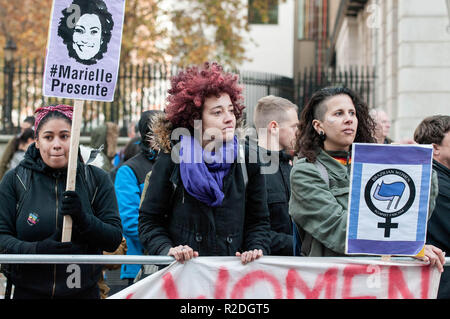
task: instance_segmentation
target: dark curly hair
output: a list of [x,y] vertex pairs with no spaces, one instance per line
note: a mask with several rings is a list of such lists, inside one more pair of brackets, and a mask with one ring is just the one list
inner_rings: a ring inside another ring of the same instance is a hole
[[193,128],[195,120],[201,120],[202,108],[206,98],[213,96],[219,97],[223,92],[228,94],[234,107],[234,112],[237,121],[242,118],[245,106],[241,102],[243,101],[242,88],[238,83],[238,77],[236,74],[224,72],[222,66],[215,62],[205,62],[202,68],[195,66],[190,67],[180,72],[171,78],[171,87],[168,91],[167,105],[165,111],[167,119],[176,127],[184,127],[189,129]]
[[375,123],[369,114],[369,109],[366,103],[353,91],[345,87],[328,87],[315,92],[301,113],[296,138],[295,152],[300,157],[305,157],[310,162],[315,162],[320,150],[324,148],[324,142],[316,131],[313,126],[313,120],[317,119],[322,121],[326,110],[326,106],[325,102],[334,96],[344,94],[349,96],[353,102],[356,110],[356,116],[358,120],[358,126],[354,142],[359,143],[375,143],[374,133],[375,131]]
[[80,17],[86,14],[94,14],[98,16],[102,26],[102,32],[101,36],[102,42],[100,46],[100,49],[96,56],[88,60],[83,60],[79,58],[75,50],[72,46],[73,42],[74,27],[69,27],[67,21],[73,14],[70,7],[63,10],[62,12],[63,16],[60,20],[58,28],[58,35],[63,39],[63,43],[67,46],[69,56],[75,59],[79,62],[86,65],[91,65],[97,63],[97,61],[103,58],[103,54],[107,52],[108,44],[112,36],[112,31],[114,26],[114,22],[112,16],[103,0],[74,0],[71,5],[77,5],[80,9]]

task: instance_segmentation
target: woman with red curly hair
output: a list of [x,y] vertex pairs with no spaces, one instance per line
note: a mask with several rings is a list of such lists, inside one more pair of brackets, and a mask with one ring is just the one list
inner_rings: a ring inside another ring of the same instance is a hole
[[161,151],[153,169],[152,174],[139,211],[139,235],[144,248],[152,255],[169,255],[182,262],[198,256],[239,256],[244,264],[269,253],[270,239],[267,235],[270,229],[264,178],[257,163],[248,163],[248,154],[239,161],[238,150],[242,148],[235,134],[236,124],[242,117],[244,107],[241,103],[242,99],[242,89],[238,84],[238,76],[225,72],[218,63],[205,63],[202,68],[196,67],[188,68],[172,78],[165,113],[153,122],[152,127],[154,142],[158,144]]

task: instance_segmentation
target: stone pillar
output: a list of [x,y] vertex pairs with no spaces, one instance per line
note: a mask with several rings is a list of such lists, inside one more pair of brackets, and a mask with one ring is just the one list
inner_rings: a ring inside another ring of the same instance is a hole
[[450,35],[446,30],[448,22],[447,8],[444,0],[398,0],[398,37],[397,41],[398,51],[398,63],[397,67],[398,81],[398,87],[394,88],[397,92],[394,117],[394,139],[412,138],[415,129],[422,119],[430,115],[443,114],[450,114]]

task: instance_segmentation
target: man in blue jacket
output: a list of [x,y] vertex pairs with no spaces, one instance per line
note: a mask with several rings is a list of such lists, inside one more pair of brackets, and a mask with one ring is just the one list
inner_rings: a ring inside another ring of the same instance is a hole
[[[152,111],[144,111],[138,124],[141,137],[140,145],[141,149],[139,153],[124,163],[118,170],[116,175],[114,184],[121,218],[123,226],[123,234],[126,239],[128,248],[127,255],[143,255],[143,249],[139,240],[138,227],[138,220],[140,201],[144,186],[146,174],[151,171],[157,155],[157,150],[152,147],[152,143],[150,137],[152,134],[150,127],[152,118],[160,111]],[[123,264],[121,271],[121,279],[126,279],[132,284],[142,265],[130,264]]]

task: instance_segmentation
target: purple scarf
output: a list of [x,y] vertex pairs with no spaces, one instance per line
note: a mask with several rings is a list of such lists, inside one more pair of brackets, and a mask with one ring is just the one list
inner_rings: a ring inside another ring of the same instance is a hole
[[180,171],[181,177],[184,187],[189,194],[209,206],[216,207],[221,205],[224,197],[223,190],[223,180],[237,157],[237,152],[238,142],[236,137],[231,141],[225,143],[218,153],[205,151],[196,139],[191,136],[181,136],[180,160]]

